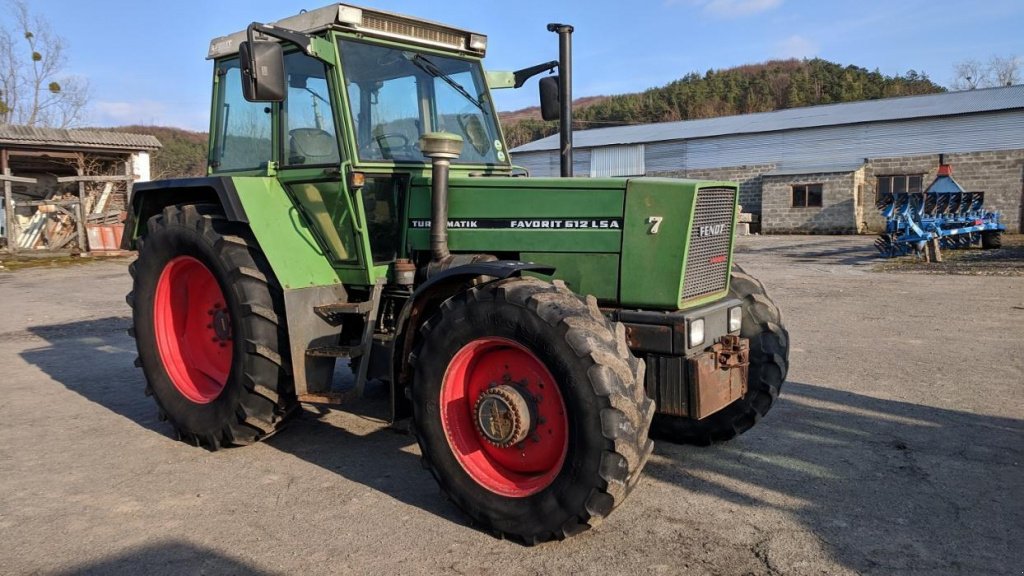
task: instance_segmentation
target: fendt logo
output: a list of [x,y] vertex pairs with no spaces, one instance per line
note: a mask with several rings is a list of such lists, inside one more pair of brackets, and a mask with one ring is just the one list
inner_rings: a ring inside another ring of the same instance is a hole
[[724,233],[726,230],[726,224],[722,223],[721,224],[700,226],[698,233],[699,237],[706,237],[718,235]]

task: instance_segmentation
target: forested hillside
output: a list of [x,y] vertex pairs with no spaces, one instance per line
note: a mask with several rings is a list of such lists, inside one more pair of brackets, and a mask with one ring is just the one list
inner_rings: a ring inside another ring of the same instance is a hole
[[[773,61],[721,70],[711,70],[704,74],[692,73],[663,87],[653,88],[641,92],[600,98],[593,98],[574,109],[574,128],[578,129],[707,118],[832,103],[941,92],[946,89],[934,83],[925,75],[911,70],[902,75],[888,76],[856,66],[845,66],[822,59],[794,60]],[[557,122],[542,122],[538,109],[526,109],[502,114],[503,126],[510,148],[557,132]]]
[[151,173],[153,179],[201,176],[206,175],[207,151],[207,134],[169,127],[133,125],[120,127],[112,129],[121,132],[153,135],[161,142],[162,148],[151,155]]

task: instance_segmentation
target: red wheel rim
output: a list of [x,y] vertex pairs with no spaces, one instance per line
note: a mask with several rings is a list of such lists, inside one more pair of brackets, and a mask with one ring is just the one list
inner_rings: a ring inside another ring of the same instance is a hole
[[154,325],[158,352],[167,373],[177,390],[191,401],[203,404],[211,402],[219,396],[227,383],[232,361],[233,348],[231,320],[222,290],[213,274],[201,261],[189,256],[178,256],[166,264],[157,283],[154,308]]
[[[443,428],[454,455],[464,470],[480,485],[497,494],[513,497],[525,497],[537,493],[551,484],[561,470],[568,451],[568,425],[565,406],[559,387],[548,369],[533,353],[519,343],[504,338],[488,337],[472,341],[457,352],[447,370],[442,384],[440,397]],[[501,448],[487,441],[475,425],[474,407],[481,393],[499,384],[512,384],[529,398],[534,410],[534,424],[529,436],[518,445]]]

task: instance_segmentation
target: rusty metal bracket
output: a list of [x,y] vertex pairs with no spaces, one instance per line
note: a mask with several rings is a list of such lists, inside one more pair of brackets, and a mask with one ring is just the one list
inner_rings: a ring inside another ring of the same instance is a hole
[[704,418],[726,407],[745,395],[748,387],[749,351],[749,340],[735,335],[727,335],[705,352],[689,360],[690,370],[691,393],[690,416],[697,419]]

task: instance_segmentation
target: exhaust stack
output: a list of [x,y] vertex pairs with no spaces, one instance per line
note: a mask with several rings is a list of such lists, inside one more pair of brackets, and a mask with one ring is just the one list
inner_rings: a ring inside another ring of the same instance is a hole
[[572,34],[574,30],[572,25],[557,23],[551,23],[546,26],[548,31],[557,33],[559,38],[559,57],[558,94],[560,105],[560,177],[573,177],[572,93]]
[[433,262],[437,263],[446,260],[450,257],[447,240],[448,198],[448,181],[450,161],[459,157],[461,153],[463,142],[462,138],[455,134],[444,132],[430,132],[422,135],[419,140],[419,145],[423,155],[432,159],[431,223],[430,232],[430,244]]

